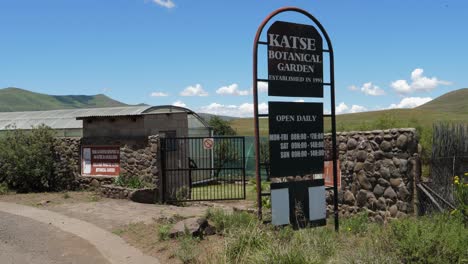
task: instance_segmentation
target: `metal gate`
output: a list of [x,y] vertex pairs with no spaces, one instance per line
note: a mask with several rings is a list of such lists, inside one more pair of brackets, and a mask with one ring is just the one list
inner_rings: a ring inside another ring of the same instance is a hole
[[161,139],[162,191],[163,201],[167,202],[176,201],[180,202],[187,201],[228,200],[245,199],[246,195],[245,184],[245,141],[244,137],[213,137],[209,138],[197,137],[187,137],[183,138],[165,138]]

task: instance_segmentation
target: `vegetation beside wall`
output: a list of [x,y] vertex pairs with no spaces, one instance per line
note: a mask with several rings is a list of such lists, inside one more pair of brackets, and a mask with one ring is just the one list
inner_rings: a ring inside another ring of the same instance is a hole
[[0,140],[0,183],[6,184],[8,188],[20,192],[33,192],[56,191],[64,190],[69,188],[74,180],[74,177],[57,177],[54,164],[55,159],[54,142],[54,133],[51,128],[44,126],[38,126],[27,132],[21,130],[15,129],[8,130]]
[[468,231],[465,227],[460,217],[445,215],[436,215],[419,218],[409,218],[391,222],[385,227],[369,221],[366,215],[358,215],[342,221],[340,233],[334,233],[332,225],[316,228],[309,228],[297,231],[293,231],[290,227],[278,228],[262,224],[252,215],[245,213],[228,214],[222,211],[214,211],[207,216],[216,228],[217,232],[224,237],[224,248],[212,256],[213,263],[376,263],[458,263],[468,258],[468,252],[465,247],[468,242]]

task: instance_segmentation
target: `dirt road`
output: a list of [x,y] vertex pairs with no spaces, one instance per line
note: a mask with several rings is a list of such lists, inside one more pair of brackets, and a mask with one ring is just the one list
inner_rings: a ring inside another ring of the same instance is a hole
[[[100,257],[105,260],[103,263],[134,264],[157,264],[160,262],[155,258],[144,255],[141,251],[127,244],[119,237],[97,226],[87,222],[66,216],[55,212],[17,204],[0,202],[0,212],[2,212],[11,219],[1,228],[5,228],[1,240],[13,243],[0,248],[4,251],[8,252],[3,254],[7,261],[10,259],[17,260],[10,263],[21,263],[21,261],[26,261],[23,263],[101,263],[92,261],[82,262],[54,262],[57,256],[51,255],[50,259],[47,259],[50,252],[46,250],[49,244],[60,252],[70,252],[77,255],[80,252],[74,250],[74,244],[69,245],[57,243],[53,241],[58,229],[66,233],[62,238],[66,242],[70,239],[70,241],[83,244],[87,242],[95,248],[101,255],[94,254],[89,257]],[[44,235],[43,245],[32,236],[37,234],[37,239],[41,239],[41,235]],[[50,230],[43,228],[43,225],[52,226]],[[42,256],[44,262],[39,257],[36,262],[35,256]],[[28,233],[33,234],[28,242]],[[20,253],[24,253],[24,258],[20,257]],[[48,231],[51,231],[51,236],[47,236]],[[20,220],[15,226],[15,220]],[[1,261],[0,263],[9,263]],[[79,238],[77,241],[75,237]]]
[[109,263],[95,247],[85,240],[69,233],[63,231],[51,225],[38,222],[28,218],[6,213],[0,211],[0,263],[5,264],[28,264],[32,263],[39,264],[71,263],[76,264],[85,264],[92,263],[107,264]]

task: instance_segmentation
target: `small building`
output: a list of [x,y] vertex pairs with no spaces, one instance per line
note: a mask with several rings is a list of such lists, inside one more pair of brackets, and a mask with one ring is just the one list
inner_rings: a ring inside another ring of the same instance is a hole
[[[105,126],[108,130],[110,122],[115,122],[116,118],[111,119],[104,121],[101,117],[119,117],[119,122],[126,126],[121,128],[130,133],[142,134],[144,129],[146,133],[160,132],[158,129],[167,130],[161,123],[167,121],[170,114],[173,121],[179,115],[179,125],[187,127],[187,131],[185,135],[179,134],[176,136],[202,137],[211,135],[211,129],[205,121],[196,113],[191,110],[186,108],[168,105],[161,106],[139,106],[79,109],[68,109],[41,111],[5,112],[0,112],[0,133],[5,130],[14,127],[18,129],[29,130],[33,127],[43,124],[48,126],[55,130],[58,137],[82,137],[84,124],[82,120],[89,117],[90,122],[88,127],[91,129],[98,123]],[[136,127],[132,120],[138,120],[138,122],[143,122],[145,127],[140,127],[138,131],[129,131],[129,127]],[[182,124],[181,116],[186,116],[186,124]],[[123,117],[128,117],[125,122]],[[179,129],[180,134],[183,131]],[[96,122],[92,125],[93,120]],[[101,134],[106,132],[100,131]]]
[[[134,106],[130,107],[121,107],[20,112],[6,112],[0,113],[0,132],[13,128],[29,130],[33,127],[43,124],[52,128],[57,132],[58,140],[57,152],[59,156],[58,160],[62,163],[60,173],[70,173],[79,178],[80,184],[86,185],[92,181],[106,183],[112,182],[115,177],[121,175],[135,176],[144,181],[154,183],[157,189],[161,187],[160,178],[161,161],[160,156],[161,138],[208,137],[212,137],[212,129],[198,114],[186,108],[174,106]],[[187,167],[191,151],[190,147],[186,144],[178,143],[179,145],[166,144],[171,154],[166,156],[179,167]],[[181,188],[189,184],[189,177],[184,174],[183,179],[177,183],[166,183],[166,190],[172,195]]]

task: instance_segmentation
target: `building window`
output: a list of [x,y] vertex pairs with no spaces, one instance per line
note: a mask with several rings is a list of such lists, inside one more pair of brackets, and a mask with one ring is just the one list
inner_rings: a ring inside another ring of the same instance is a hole
[[177,145],[176,132],[175,130],[172,130],[168,131],[160,131],[159,133],[161,137],[165,138],[165,147],[166,151],[176,151],[177,149]]

